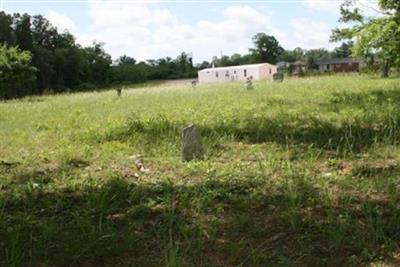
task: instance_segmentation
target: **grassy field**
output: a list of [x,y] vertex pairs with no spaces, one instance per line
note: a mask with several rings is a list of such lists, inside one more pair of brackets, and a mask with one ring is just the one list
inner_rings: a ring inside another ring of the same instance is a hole
[[[288,80],[281,84],[256,83],[254,91],[246,91],[242,83],[204,85],[194,90],[189,86],[158,86],[126,90],[120,99],[114,91],[38,97],[0,103],[0,266],[325,266],[398,266],[400,262],[400,79],[381,80],[363,76],[333,76]],[[201,128],[205,150],[205,160],[185,164],[180,161],[181,129],[192,122]],[[148,172],[138,172],[130,156],[141,154]]]

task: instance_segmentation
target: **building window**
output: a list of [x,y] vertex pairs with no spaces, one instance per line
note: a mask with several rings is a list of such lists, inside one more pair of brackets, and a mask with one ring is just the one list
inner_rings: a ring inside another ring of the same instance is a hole
[[272,69],[270,67],[269,72],[270,75],[272,73]]
[[229,77],[229,71],[226,71],[225,76],[228,77]]
[[234,70],[234,74],[236,74],[236,70]]
[[244,77],[247,77],[247,71],[248,70],[244,69]]
[[219,77],[218,72],[219,71],[215,72],[215,77],[218,78]]

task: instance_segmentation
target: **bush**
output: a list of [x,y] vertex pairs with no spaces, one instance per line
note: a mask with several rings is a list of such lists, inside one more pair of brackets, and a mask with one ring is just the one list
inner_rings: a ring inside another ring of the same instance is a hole
[[20,97],[30,94],[34,84],[36,78],[35,77],[36,68],[30,66],[31,58],[30,52],[26,51],[21,52],[20,50],[15,47],[11,47],[9,48],[5,45],[0,45],[0,99],[8,99]]

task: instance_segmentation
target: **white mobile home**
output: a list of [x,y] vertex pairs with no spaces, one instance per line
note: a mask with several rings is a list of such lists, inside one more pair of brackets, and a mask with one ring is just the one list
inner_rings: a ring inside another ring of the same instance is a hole
[[257,64],[234,66],[224,67],[210,68],[204,69],[198,72],[198,79],[200,83],[220,82],[233,81],[243,81],[250,77],[251,77],[255,80],[272,79],[273,74],[277,73],[277,66],[267,63],[260,63],[262,64]]

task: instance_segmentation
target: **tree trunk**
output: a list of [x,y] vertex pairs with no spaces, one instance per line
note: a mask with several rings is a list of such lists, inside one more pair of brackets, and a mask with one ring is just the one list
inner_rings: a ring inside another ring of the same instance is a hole
[[388,61],[386,60],[384,63],[383,70],[382,68],[382,73],[381,77],[384,78],[388,78],[389,76],[390,65]]

